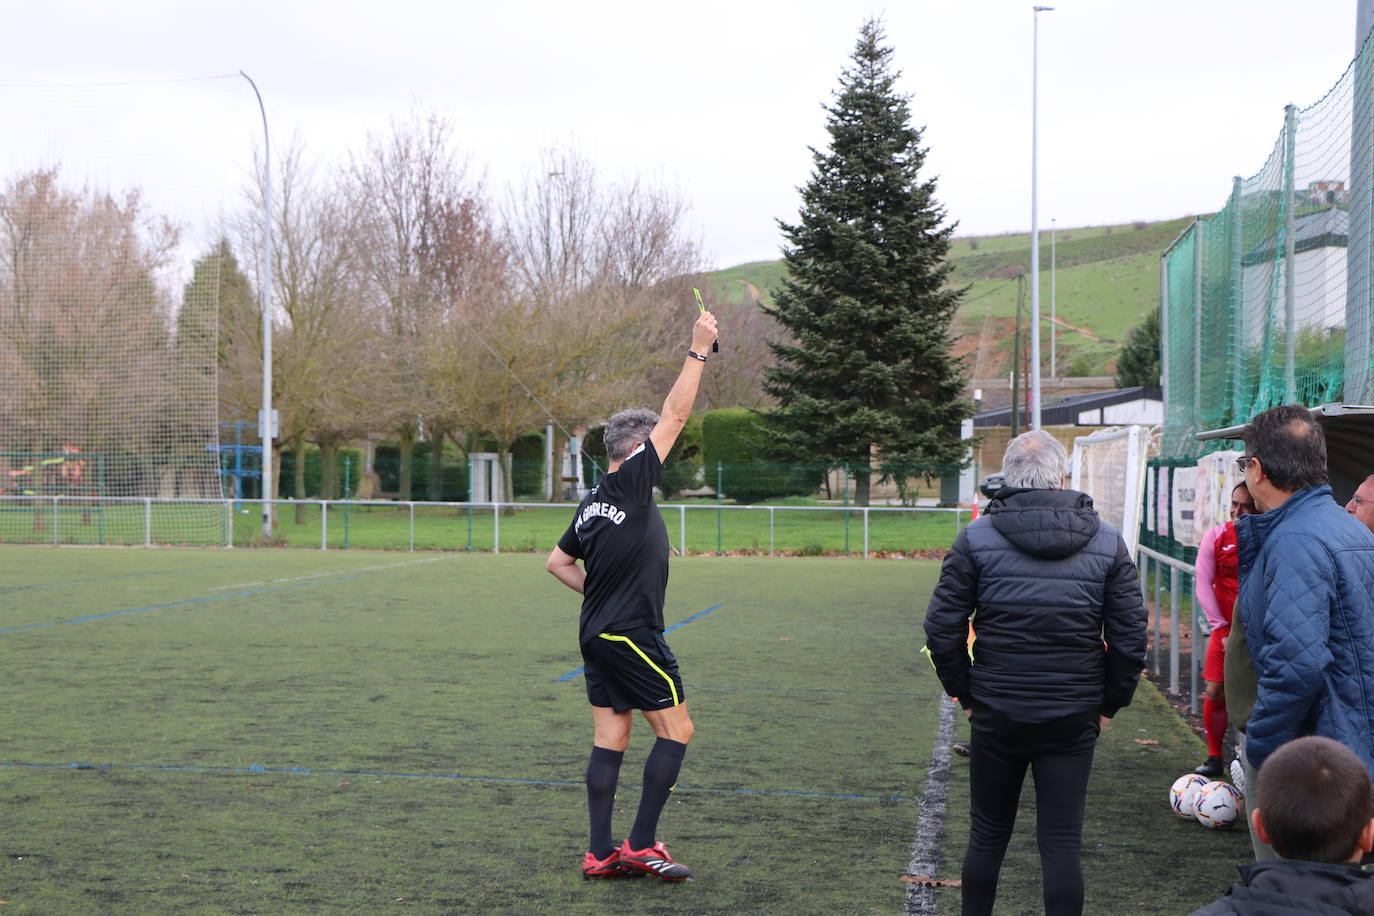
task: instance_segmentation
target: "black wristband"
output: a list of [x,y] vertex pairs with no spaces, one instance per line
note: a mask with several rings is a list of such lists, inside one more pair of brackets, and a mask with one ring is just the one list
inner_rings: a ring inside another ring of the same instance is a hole
[[708,357],[704,355],[698,353],[693,350],[689,349],[687,352],[689,356],[703,362],[707,361]]

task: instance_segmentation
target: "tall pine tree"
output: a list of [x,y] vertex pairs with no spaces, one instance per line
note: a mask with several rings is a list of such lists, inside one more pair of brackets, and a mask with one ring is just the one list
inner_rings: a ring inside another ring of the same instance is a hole
[[779,223],[789,245],[783,250],[787,276],[768,310],[791,334],[794,343],[769,342],[779,365],[767,371],[765,387],[781,404],[771,416],[779,447],[790,455],[850,466],[856,478],[856,502],[867,505],[874,455],[879,475],[898,480],[959,465],[964,456],[959,421],[972,414],[959,361],[951,355],[950,325],[964,290],[946,288],[949,242],[955,226],[934,199],[935,182],[918,177],[927,151],[920,146],[922,130],[911,125],[908,97],[894,91],[897,77],[879,20],[865,24],[828,114],[829,150],[812,150],[816,166],[805,188],[797,224]]
[[1120,388],[1142,386],[1152,388],[1160,387],[1161,370],[1160,321],[1158,310],[1151,309],[1141,324],[1130,331],[1118,355],[1116,370],[1116,383]]

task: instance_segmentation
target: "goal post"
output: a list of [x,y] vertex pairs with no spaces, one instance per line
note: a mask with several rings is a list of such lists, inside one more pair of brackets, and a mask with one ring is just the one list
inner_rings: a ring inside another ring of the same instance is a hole
[[1145,426],[1135,425],[1108,429],[1094,434],[1075,438],[1072,456],[1071,487],[1091,496],[1100,517],[1119,531],[1133,558],[1137,547],[1145,495],[1146,463],[1153,448],[1157,448],[1157,431]]

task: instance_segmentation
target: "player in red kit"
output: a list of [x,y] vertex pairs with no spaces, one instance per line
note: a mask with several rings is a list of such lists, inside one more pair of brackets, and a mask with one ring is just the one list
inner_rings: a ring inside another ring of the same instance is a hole
[[1230,521],[1208,530],[1199,546],[1196,564],[1195,598],[1205,613],[1211,629],[1204,663],[1205,695],[1203,705],[1203,717],[1209,756],[1194,772],[1215,779],[1222,774],[1223,740],[1229,723],[1224,692],[1224,661],[1226,640],[1230,633],[1233,609],[1239,587],[1237,545],[1235,520],[1242,515],[1256,513],[1256,507],[1244,483],[1234,486],[1231,496]]

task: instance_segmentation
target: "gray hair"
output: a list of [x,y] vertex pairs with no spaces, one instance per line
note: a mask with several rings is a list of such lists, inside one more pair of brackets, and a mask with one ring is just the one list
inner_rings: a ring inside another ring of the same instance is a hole
[[608,457],[612,462],[624,460],[641,444],[648,439],[650,434],[659,421],[659,415],[647,409],[630,409],[618,413],[611,417],[604,428],[603,437]]
[[1005,486],[1038,489],[1061,489],[1068,469],[1068,458],[1065,448],[1054,436],[1043,430],[1032,430],[1015,437],[1008,445],[1002,465]]

